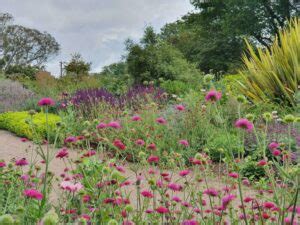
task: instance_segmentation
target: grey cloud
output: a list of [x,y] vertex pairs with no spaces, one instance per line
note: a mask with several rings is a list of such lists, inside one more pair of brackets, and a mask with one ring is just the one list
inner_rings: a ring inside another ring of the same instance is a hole
[[47,69],[53,73],[58,75],[58,62],[61,60],[65,61],[69,59],[71,53],[80,52],[85,59],[92,62],[93,71],[100,71],[101,67],[108,64],[119,60],[124,51],[124,40],[129,37],[137,40],[142,34],[145,26],[151,24],[158,30],[167,22],[171,22],[193,9],[188,0],[41,0],[0,0],[1,7],[1,11],[11,13],[15,18],[15,23],[45,31],[53,35],[61,45],[62,49],[60,55],[47,64]]

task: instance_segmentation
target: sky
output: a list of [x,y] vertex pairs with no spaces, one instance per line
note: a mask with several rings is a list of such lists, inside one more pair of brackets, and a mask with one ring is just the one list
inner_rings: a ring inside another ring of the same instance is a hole
[[102,67],[111,63],[119,61],[125,52],[124,42],[128,37],[136,41],[143,35],[143,31],[146,26],[151,25],[158,31],[166,23],[175,21],[185,14],[194,9],[189,0],[0,0],[1,12],[8,12],[14,16],[14,24],[18,24],[50,33],[57,41],[61,47],[59,55],[51,59],[46,65],[46,69],[55,75],[59,75],[59,61],[69,61],[72,54],[77,52],[81,54],[85,60],[92,63],[92,72],[97,72],[101,71]]

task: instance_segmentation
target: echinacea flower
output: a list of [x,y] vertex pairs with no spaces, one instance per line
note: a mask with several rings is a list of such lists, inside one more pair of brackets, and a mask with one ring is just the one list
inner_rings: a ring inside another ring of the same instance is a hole
[[239,174],[235,172],[232,172],[228,174],[228,176],[234,178],[235,179],[239,177]]
[[234,200],[236,197],[236,196],[232,194],[229,194],[225,196],[222,198],[222,208],[225,210],[230,202]]
[[191,172],[188,170],[183,170],[179,172],[179,175],[182,177],[186,176]]
[[107,126],[113,128],[117,129],[121,128],[121,126],[119,122],[117,121],[112,121],[108,123]]
[[248,120],[249,119],[242,118],[240,119],[238,119],[235,123],[235,127],[246,130],[246,131],[250,132],[252,131],[254,127],[253,123]]
[[66,190],[72,192],[76,192],[82,189],[83,187],[83,186],[80,182],[76,183],[72,183],[68,181],[63,181],[60,185],[60,187],[64,190]]
[[114,139],[113,145],[119,149],[121,150],[125,150],[126,148],[126,146],[121,140],[117,139],[115,141]]
[[160,117],[156,119],[156,122],[160,124],[165,124],[168,122],[162,117]]
[[221,99],[222,95],[222,93],[215,90],[211,90],[206,94],[205,99],[206,101],[215,102]]
[[16,166],[25,166],[29,164],[27,160],[24,158],[17,160],[15,163]]
[[269,149],[272,150],[276,149],[280,146],[279,143],[275,142],[271,142],[268,146]]
[[274,149],[272,152],[273,155],[275,156],[279,156],[281,153],[281,151],[277,149]]
[[107,127],[107,124],[102,122],[101,122],[95,127],[98,129],[103,129]]
[[60,158],[61,159],[67,157],[68,157],[69,153],[68,154],[68,149],[66,148],[61,149],[56,155],[56,158]]
[[180,140],[179,143],[180,144],[186,147],[190,146],[189,145],[189,142],[186,140]]
[[160,214],[165,214],[169,213],[169,209],[165,207],[161,206],[159,207],[155,210],[155,211]]
[[134,121],[140,121],[141,119],[142,118],[138,115],[133,115],[135,116],[132,116],[131,120]]
[[149,191],[147,190],[145,190],[141,192],[141,195],[146,198],[153,198],[153,194]]
[[158,163],[159,161],[159,157],[157,156],[152,155],[148,157],[148,163]]
[[214,197],[218,196],[218,191],[216,189],[212,188],[209,188],[205,190],[204,191],[203,193],[210,196]]
[[0,168],[2,168],[6,166],[6,163],[4,161],[0,161]]
[[135,144],[141,146],[145,145],[145,141],[141,139],[137,139],[139,140],[136,140]]
[[185,220],[180,224],[183,225],[199,225],[199,223],[195,220]]
[[186,108],[182,105],[176,105],[175,108],[179,111],[184,111],[185,109]]
[[41,106],[51,106],[55,105],[55,103],[53,99],[46,97],[47,98],[43,98],[38,101],[38,105]]
[[26,191],[25,189],[23,193],[26,197],[35,199],[39,200],[42,200],[43,198],[43,194],[37,190],[33,189],[27,189]]

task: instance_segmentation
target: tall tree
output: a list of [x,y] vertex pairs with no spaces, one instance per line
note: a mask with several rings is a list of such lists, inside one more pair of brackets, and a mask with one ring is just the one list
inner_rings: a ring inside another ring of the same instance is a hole
[[88,75],[88,71],[89,72],[91,67],[91,63],[90,62],[86,62],[79,53],[74,53],[71,59],[64,68],[66,70],[67,74],[72,74],[76,76]]

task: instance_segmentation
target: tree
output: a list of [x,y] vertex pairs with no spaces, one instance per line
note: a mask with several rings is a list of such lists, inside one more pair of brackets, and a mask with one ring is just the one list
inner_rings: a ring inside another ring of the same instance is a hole
[[113,63],[107,66],[104,66],[102,72],[101,71],[100,75],[114,76],[118,76],[118,77],[129,74],[128,73],[127,68],[127,64],[124,62],[116,62],[118,63]]
[[85,62],[81,55],[78,53],[74,53],[76,54],[73,54],[71,59],[69,63],[67,63],[67,65],[63,68],[66,70],[67,74],[73,74],[77,76],[88,75],[89,70],[90,72],[91,63],[89,62]]

